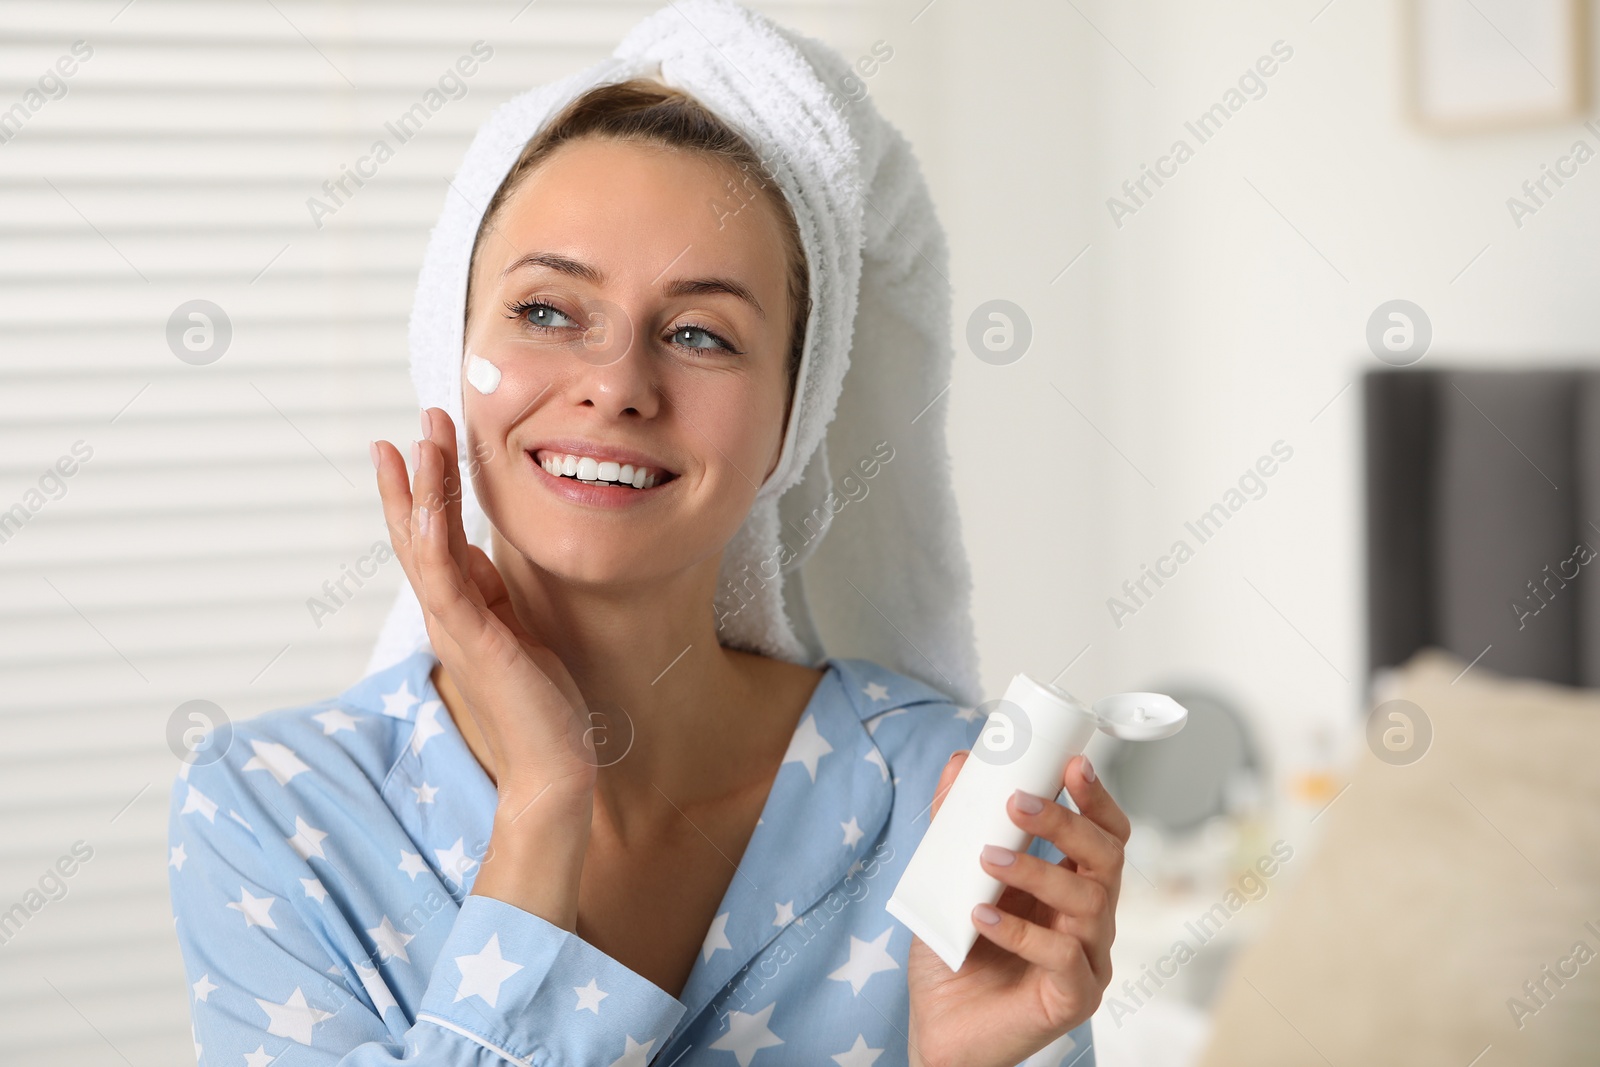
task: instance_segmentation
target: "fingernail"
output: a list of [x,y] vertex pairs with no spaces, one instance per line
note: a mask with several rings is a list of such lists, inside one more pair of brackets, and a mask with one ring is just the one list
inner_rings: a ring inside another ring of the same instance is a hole
[[420,536],[425,537],[429,535],[430,526],[431,522],[430,517],[430,509],[425,506],[418,508],[418,527]]
[[410,456],[413,469],[420,467],[419,452],[420,441],[412,441],[410,451]]
[[1091,782],[1096,781],[1097,776],[1092,764],[1087,756],[1082,756],[1081,772],[1086,781]]
[[953,760],[957,756],[961,750],[954,750],[947,759],[947,764]]
[[995,865],[1010,865],[1014,862],[1015,854],[1012,850],[990,844],[986,844],[981,851],[981,855],[984,860]]
[[381,455],[375,440],[369,443],[369,450],[373,466],[376,471],[380,468]]
[[431,438],[431,414],[429,410],[425,408],[421,410],[420,419],[421,430],[424,438]]
[[1014,794],[1014,803],[1019,810],[1027,814],[1037,814],[1042,812],[1044,804],[1042,799],[1018,788]]
[[998,923],[1000,919],[1000,912],[993,906],[987,903],[981,903],[973,908],[973,916],[986,924],[993,925]]

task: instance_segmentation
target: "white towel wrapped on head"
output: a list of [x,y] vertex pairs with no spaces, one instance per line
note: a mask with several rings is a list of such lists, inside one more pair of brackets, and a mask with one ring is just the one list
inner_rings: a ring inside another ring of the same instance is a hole
[[[594,86],[649,76],[686,91],[744,136],[766,164],[795,213],[808,262],[812,305],[789,424],[778,465],[760,489],[747,519],[723,552],[716,606],[721,644],[812,666],[828,655],[864,658],[923,681],[968,707],[981,701],[970,605],[970,571],[961,541],[944,430],[952,361],[946,240],[910,145],[868,99],[845,100],[850,68],[836,51],[728,0],[674,0],[632,29],[611,57],[567,78],[523,93],[497,108],[479,130],[449,188],[422,266],[410,323],[411,369],[420,404],[450,411],[463,455],[467,454],[461,390],[464,309],[470,254],[483,212],[529,139],[566,104]],[[395,602],[367,667],[371,672],[409,655],[428,641],[418,601],[407,583]],[[468,479],[463,479],[462,517],[469,541],[489,550],[489,525]]]

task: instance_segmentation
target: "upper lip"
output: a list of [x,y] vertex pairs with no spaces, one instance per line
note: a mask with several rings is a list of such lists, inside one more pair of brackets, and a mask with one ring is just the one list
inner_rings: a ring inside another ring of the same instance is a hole
[[590,457],[598,461],[614,461],[620,464],[646,468],[670,477],[676,477],[677,473],[661,461],[647,453],[618,445],[612,445],[572,438],[538,440],[526,449],[531,454],[542,452]]

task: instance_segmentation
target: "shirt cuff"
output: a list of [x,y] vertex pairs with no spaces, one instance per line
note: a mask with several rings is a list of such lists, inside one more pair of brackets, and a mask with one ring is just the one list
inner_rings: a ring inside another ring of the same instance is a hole
[[489,896],[467,895],[442,949],[419,1008],[417,1020],[431,1022],[473,1039],[498,1054],[532,1066],[608,1067],[631,1052],[641,1064],[655,1056],[687,1010],[675,997],[576,935],[534,914]]

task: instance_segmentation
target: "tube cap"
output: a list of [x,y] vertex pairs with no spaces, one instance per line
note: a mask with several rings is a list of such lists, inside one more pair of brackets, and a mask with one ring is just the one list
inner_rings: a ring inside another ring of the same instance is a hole
[[1129,692],[1108,696],[1094,703],[1093,709],[1102,731],[1124,740],[1154,740],[1168,737],[1178,732],[1187,722],[1187,710],[1170,697],[1163,694],[1144,692]]

